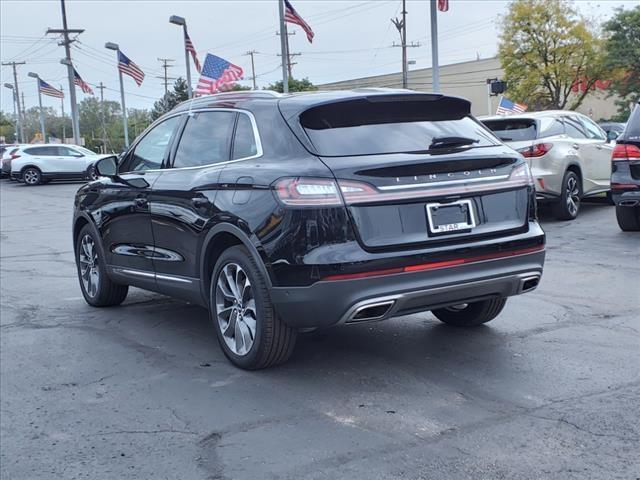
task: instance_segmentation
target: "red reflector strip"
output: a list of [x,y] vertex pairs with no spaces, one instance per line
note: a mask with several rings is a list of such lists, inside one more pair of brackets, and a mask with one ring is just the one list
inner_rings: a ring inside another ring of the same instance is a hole
[[610,186],[613,189],[636,189],[640,188],[640,186],[635,184],[614,183],[613,184],[613,181]]
[[321,279],[324,281],[348,280],[390,275],[395,274],[430,270],[449,267],[472,263],[481,261],[497,259],[537,252],[544,250],[544,245],[538,245],[538,246],[472,257],[433,262],[388,269],[357,273],[331,275]]

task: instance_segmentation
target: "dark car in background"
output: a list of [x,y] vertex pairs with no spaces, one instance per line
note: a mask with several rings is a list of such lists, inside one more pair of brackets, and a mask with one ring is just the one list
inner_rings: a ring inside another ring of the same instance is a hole
[[436,94],[367,89],[352,91],[281,95],[270,92],[237,92],[208,96],[183,103],[151,125],[116,163],[114,156],[100,160],[96,167],[101,178],[80,188],[76,196],[73,239],[81,291],[90,306],[110,306],[124,301],[129,284],[190,301],[208,308],[224,355],[239,367],[253,369],[275,365],[290,357],[298,330],[372,321],[429,310],[444,323],[464,328],[488,322],[500,313],[508,297],[533,290],[541,279],[546,238],[536,219],[535,191],[525,158],[504,145],[471,116],[468,100]]
[[607,134],[607,138],[611,141],[615,141],[624,130],[626,125],[625,123],[619,122],[602,122],[598,124]]
[[632,113],[624,131],[617,139],[617,143],[612,154],[612,165],[611,186],[612,198],[616,206],[616,216],[620,228],[625,231],[640,231],[640,103],[638,103]]

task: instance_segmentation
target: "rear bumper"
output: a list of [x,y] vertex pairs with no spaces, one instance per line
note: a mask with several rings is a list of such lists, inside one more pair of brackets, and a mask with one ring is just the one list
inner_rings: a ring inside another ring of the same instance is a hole
[[[463,303],[468,303],[489,298],[514,296],[536,288],[542,272],[545,254],[544,249],[530,253],[431,270],[348,280],[322,281],[307,287],[275,287],[270,294],[277,311],[288,324],[297,328],[326,327],[342,323],[353,323],[357,321],[378,320]],[[370,305],[378,308],[365,311]]]
[[618,191],[612,190],[612,199],[617,206],[626,207],[635,207],[640,205],[640,190],[623,191],[617,190]]

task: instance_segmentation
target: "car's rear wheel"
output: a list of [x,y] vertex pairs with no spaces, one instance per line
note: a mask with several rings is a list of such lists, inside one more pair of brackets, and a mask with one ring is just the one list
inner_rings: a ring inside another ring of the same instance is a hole
[[210,297],[210,313],[220,345],[228,359],[237,366],[244,369],[260,369],[280,364],[289,358],[295,345],[297,332],[286,324],[276,313],[270,299],[267,283],[250,252],[243,246],[233,246],[226,250],[217,261],[211,278]]
[[24,170],[22,175],[24,183],[29,186],[38,185],[42,183],[42,175],[39,169],[34,167],[29,167]]
[[126,298],[128,291],[128,286],[115,283],[108,277],[103,254],[93,229],[89,225],[85,225],[81,230],[76,241],[76,261],[79,280],[82,293],[88,304],[97,307],[120,305]]
[[626,231],[640,231],[640,207],[637,206],[633,207],[626,207],[618,205],[616,207],[616,218],[619,226],[621,230]]
[[90,181],[94,181],[98,179],[99,177],[96,166],[92,165],[88,168],[87,173],[87,179]]
[[480,325],[489,322],[499,315],[506,303],[506,298],[498,298],[465,304],[461,304],[439,309],[432,310],[432,312],[438,319],[447,324],[460,327],[467,327]]
[[562,191],[560,199],[555,208],[555,214],[558,219],[563,220],[572,220],[576,218],[579,212],[582,193],[582,187],[580,177],[574,172],[569,170],[565,173],[562,184]]

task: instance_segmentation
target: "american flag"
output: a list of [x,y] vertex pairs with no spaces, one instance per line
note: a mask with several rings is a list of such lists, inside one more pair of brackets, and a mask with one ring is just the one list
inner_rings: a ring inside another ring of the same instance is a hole
[[447,0],[438,0],[437,5],[438,10],[443,12],[447,12],[449,8],[449,1]]
[[314,33],[311,28],[302,18],[296,11],[292,6],[288,0],[284,0],[285,2],[285,9],[284,18],[285,22],[286,22],[298,25],[304,30],[307,36],[308,42],[312,43],[314,37]]
[[84,81],[75,69],[74,70],[74,84],[80,87],[84,93],[93,95],[94,93],[90,86]]
[[215,93],[221,89],[224,85],[241,79],[243,75],[243,69],[217,56],[211,54],[207,54],[205,60],[200,79],[196,87],[195,93],[198,95],[210,94]]
[[497,108],[496,114],[501,115],[509,115],[523,113],[527,110],[528,106],[523,104],[519,104],[511,101],[502,96],[499,104]]
[[186,31],[184,32],[185,38],[185,45],[186,51],[190,53],[191,55],[197,71],[200,73],[201,71],[201,66],[197,57],[197,53],[193,44],[187,32]]
[[40,79],[38,79],[39,84],[38,85],[40,93],[50,96],[58,98],[64,98],[64,95],[62,91],[55,88],[46,82]]
[[119,71],[123,73],[132,77],[135,81],[138,86],[141,85],[145,76],[144,72],[133,62],[120,51],[118,49],[118,67]]

